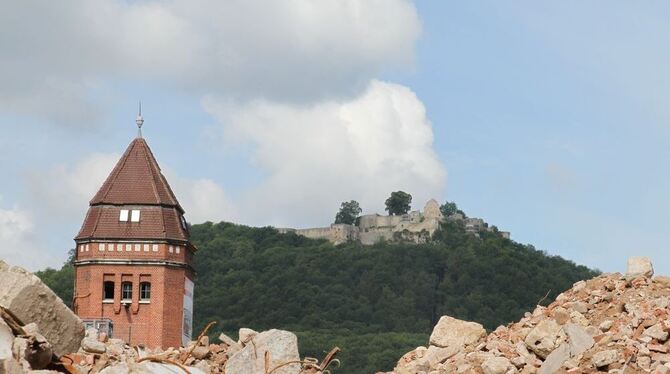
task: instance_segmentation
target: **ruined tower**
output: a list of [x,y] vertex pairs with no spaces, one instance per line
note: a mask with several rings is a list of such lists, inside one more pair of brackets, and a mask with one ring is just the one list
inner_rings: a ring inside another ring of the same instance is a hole
[[149,347],[180,346],[191,339],[192,329],[194,277],[193,258],[196,248],[189,242],[189,229],[184,217],[184,212],[159,167],[147,143],[141,136],[142,114],[137,118],[138,133],[92,200],[81,228],[76,238],[74,311],[89,325],[99,327],[113,326],[113,336],[134,344],[143,344]]

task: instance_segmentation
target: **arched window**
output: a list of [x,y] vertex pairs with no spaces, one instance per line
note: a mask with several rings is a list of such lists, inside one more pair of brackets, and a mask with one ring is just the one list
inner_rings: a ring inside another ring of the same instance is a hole
[[114,290],[115,286],[113,281],[105,281],[103,284],[103,300],[113,300],[114,298]]
[[141,282],[140,285],[140,301],[149,301],[151,296],[151,283],[149,282]]
[[121,296],[122,300],[131,300],[132,298],[132,283],[130,282],[122,282],[122,294]]

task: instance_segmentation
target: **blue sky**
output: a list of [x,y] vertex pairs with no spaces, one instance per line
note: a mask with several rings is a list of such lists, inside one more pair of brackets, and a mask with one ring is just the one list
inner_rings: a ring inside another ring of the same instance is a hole
[[[249,224],[303,227],[329,224],[342,200],[358,199],[367,212],[382,211],[384,200],[392,190],[403,189],[415,195],[414,208],[419,210],[429,197],[456,201],[466,212],[512,232],[512,239],[605,271],[624,271],[627,256],[650,255],[659,273],[670,272],[664,240],[670,178],[663,168],[669,156],[669,26],[664,19],[670,8],[665,2],[538,2],[328,1],[260,2],[128,2],[97,0],[48,9],[43,3],[21,2],[0,15],[0,83],[0,164],[5,176],[0,192],[0,256],[31,269],[60,265],[79,227],[89,199],[134,135],[137,99],[143,99],[144,134],[193,222],[227,220]],[[18,20],[36,17],[30,28]]]

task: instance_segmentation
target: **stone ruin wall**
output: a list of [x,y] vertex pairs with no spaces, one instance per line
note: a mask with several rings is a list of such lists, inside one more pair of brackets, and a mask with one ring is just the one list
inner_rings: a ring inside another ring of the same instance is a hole
[[[443,217],[436,200],[432,199],[426,203],[423,211],[412,211],[406,214],[398,216],[387,216],[376,214],[364,215],[360,217],[358,226],[346,224],[333,224],[328,227],[297,229],[279,229],[281,233],[292,232],[313,239],[325,239],[335,244],[341,244],[350,241],[359,241],[365,245],[372,245],[380,241],[393,241],[400,240],[418,243],[424,243],[428,241],[439,227]],[[460,213],[447,217],[451,220],[461,220],[465,221],[466,232],[479,237],[479,231],[494,231],[480,218],[465,218]],[[511,233],[503,231],[498,232],[503,237],[509,239]]]

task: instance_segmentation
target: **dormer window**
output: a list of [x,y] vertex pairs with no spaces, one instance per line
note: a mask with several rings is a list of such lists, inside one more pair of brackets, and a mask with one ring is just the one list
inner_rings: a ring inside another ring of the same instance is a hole
[[140,210],[132,210],[131,213],[131,222],[139,222],[140,220]]
[[127,210],[120,210],[120,212],[119,221],[123,222],[127,222],[128,220],[129,211]]

